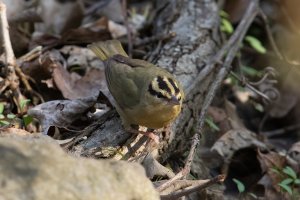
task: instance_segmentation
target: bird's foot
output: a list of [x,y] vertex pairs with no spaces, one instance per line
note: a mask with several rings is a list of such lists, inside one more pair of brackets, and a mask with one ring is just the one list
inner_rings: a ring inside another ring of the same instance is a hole
[[128,130],[126,131],[138,134],[142,134],[150,138],[151,139],[157,144],[159,143],[159,136],[154,133],[154,129],[151,129],[143,126],[135,125],[131,125],[131,127],[126,129]]

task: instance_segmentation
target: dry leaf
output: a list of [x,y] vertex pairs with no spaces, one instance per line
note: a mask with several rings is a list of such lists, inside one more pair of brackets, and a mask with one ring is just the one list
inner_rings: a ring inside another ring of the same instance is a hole
[[82,77],[76,73],[71,73],[65,68],[63,63],[65,63],[64,59],[58,51],[53,50],[44,56],[43,61],[43,65],[47,65],[49,68],[53,68],[52,76],[55,84],[57,88],[61,91],[64,97],[68,99],[74,99],[92,96],[99,93],[102,89],[104,94],[107,94],[107,88],[105,79],[104,70],[92,68],[89,68],[84,76]]
[[112,21],[109,21],[108,23],[108,27],[109,31],[111,34],[113,38],[118,38],[123,36],[127,34],[127,28],[123,25],[116,23]]
[[255,147],[266,148],[266,145],[258,140],[256,134],[248,130],[244,129],[233,129],[224,134],[221,138],[218,139],[212,147],[211,150],[215,150],[216,151],[224,158],[226,162],[230,162],[230,160],[236,151],[237,151],[244,148],[251,147]]
[[275,152],[269,152],[266,154],[264,154],[259,151],[258,152],[258,159],[261,165],[261,168],[263,172],[267,173],[267,177],[263,177],[263,179],[259,182],[262,184],[267,188],[274,188],[278,194],[281,190],[280,186],[277,184],[280,183],[283,179],[283,175],[277,172],[281,170],[286,166],[286,160],[284,156],[282,156]]
[[72,100],[61,100],[49,101],[45,103],[36,106],[28,110],[28,114],[39,120],[42,126],[43,134],[47,134],[50,126],[64,127],[68,127],[71,123],[80,118],[95,104],[97,100],[97,96],[92,96],[87,98]]
[[93,95],[98,94],[101,89],[106,88],[106,84],[104,72],[102,70],[96,69],[91,69],[82,77],[81,77],[75,73],[70,73],[66,70],[60,65],[58,67],[53,70],[53,78],[56,85],[62,93],[65,98],[70,99],[75,99]]

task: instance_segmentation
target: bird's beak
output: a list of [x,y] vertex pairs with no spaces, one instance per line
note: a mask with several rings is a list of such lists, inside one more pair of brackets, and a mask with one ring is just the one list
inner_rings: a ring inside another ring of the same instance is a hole
[[180,101],[174,96],[172,96],[170,100],[168,102],[169,104],[174,105],[180,105]]

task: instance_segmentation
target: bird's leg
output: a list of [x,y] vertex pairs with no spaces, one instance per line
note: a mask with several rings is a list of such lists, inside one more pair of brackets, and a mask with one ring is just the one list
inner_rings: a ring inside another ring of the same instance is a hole
[[145,135],[151,139],[155,141],[154,142],[158,144],[159,142],[159,136],[158,136],[154,133],[154,129],[151,129],[143,126],[135,125],[131,125],[130,127],[126,128],[127,131],[133,133],[137,134],[141,134]]

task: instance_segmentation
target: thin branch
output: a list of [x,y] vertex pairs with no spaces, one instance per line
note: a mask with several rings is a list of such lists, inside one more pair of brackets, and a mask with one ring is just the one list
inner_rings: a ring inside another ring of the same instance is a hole
[[175,182],[175,181],[180,179],[184,176],[183,171],[182,169],[179,173],[178,173],[172,178],[161,185],[156,189],[160,192],[161,192],[165,190],[166,189]]
[[38,46],[36,47],[29,52],[22,56],[17,59],[17,62],[19,66],[21,66],[23,62],[28,62],[40,57],[42,54],[42,46]]
[[128,47],[128,53],[129,57],[132,57],[132,51],[133,47],[132,40],[131,30],[128,22],[127,7],[127,0],[122,0],[122,8],[124,19],[124,23],[126,27],[127,31]]
[[184,168],[183,171],[185,172],[183,173],[185,177],[186,179],[186,177],[190,172],[191,167],[193,160],[197,145],[199,144],[199,135],[197,134],[195,134],[193,138],[191,148]]
[[0,19],[1,37],[3,44],[5,59],[6,69],[5,67],[6,76],[5,85],[8,85],[11,90],[13,95],[13,99],[18,108],[18,112],[25,111],[25,110],[20,108],[20,103],[19,105],[20,100],[25,99],[25,98],[21,93],[19,87],[19,79],[17,75],[15,70],[16,64],[16,59],[13,51],[12,44],[10,38],[9,31],[9,27],[6,12],[6,6],[1,0],[0,2]]
[[278,56],[280,60],[283,60],[284,58],[276,44],[273,36],[271,30],[268,19],[264,12],[263,13],[262,9],[259,9],[259,14],[261,17],[265,25],[266,32],[272,48],[273,48],[274,51],[277,56]]
[[246,12],[237,28],[233,34],[230,38],[227,44],[224,45],[215,58],[214,63],[215,64],[219,62],[226,53],[225,60],[214,81],[210,87],[204,101],[199,118],[199,122],[196,129],[196,134],[201,134],[203,125],[204,125],[205,117],[207,110],[211,103],[215,95],[216,91],[219,87],[231,68],[231,64],[239,49],[240,49],[241,43],[248,29],[254,20],[258,12],[259,0],[254,0],[250,2]]
[[223,175],[219,175],[209,180],[206,181],[208,182],[200,183],[195,186],[191,186],[179,191],[174,192],[167,195],[161,195],[161,200],[174,200],[192,193],[198,191],[200,191],[208,187],[217,183],[223,182],[225,178],[225,176]]
[[300,128],[300,124],[296,124],[292,125],[278,129],[274,130],[266,131],[262,131],[262,133],[260,133],[267,137],[271,137],[276,136],[287,133],[287,132],[292,131],[299,130]]
[[0,2],[0,7],[1,33],[4,50],[5,56],[5,63],[9,66],[15,66],[16,62],[16,59],[13,50],[10,38],[9,31],[9,27],[7,19],[6,10],[6,6],[1,0]]
[[270,98],[266,95],[258,90],[248,83],[242,80],[237,74],[232,71],[229,73],[236,78],[236,79],[242,83],[251,90],[262,97],[268,102],[271,102]]
[[229,40],[217,54],[214,58],[211,63],[208,64],[207,70],[201,72],[192,85],[189,87],[187,92],[191,91],[194,86],[212,71],[215,65],[219,63],[226,54],[226,57],[224,63],[220,69],[217,75],[215,80],[210,87],[204,101],[199,118],[199,122],[197,125],[196,132],[193,137],[193,141],[188,159],[184,169],[179,172],[177,175],[156,189],[159,191],[163,191],[168,187],[175,181],[185,176],[188,171],[189,173],[190,164],[192,163],[195,149],[198,144],[204,122],[205,117],[207,110],[211,103],[215,95],[216,91],[219,87],[231,68],[231,64],[235,56],[240,48],[240,45],[247,31],[251,24],[254,20],[258,12],[259,0],[253,0],[249,5],[247,10],[236,30]]

